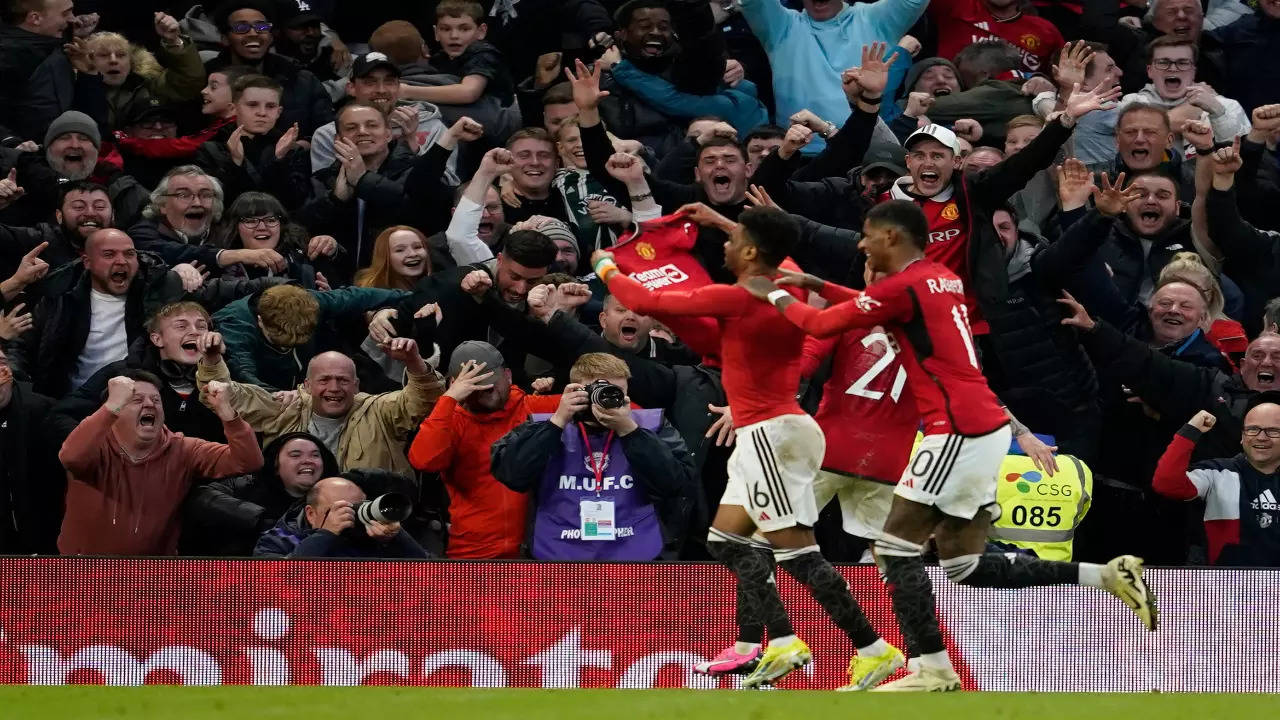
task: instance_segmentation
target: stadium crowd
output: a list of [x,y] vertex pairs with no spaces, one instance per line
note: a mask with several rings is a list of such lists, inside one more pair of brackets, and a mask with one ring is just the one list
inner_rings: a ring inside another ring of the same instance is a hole
[[[1076,494],[1050,535],[1010,532],[991,541],[1026,552],[1064,542],[1083,560],[1133,553],[1156,565],[1280,565],[1280,391],[1280,324],[1280,0],[875,0],[484,0],[233,0],[214,6],[179,0],[0,0],[0,553],[308,557],[418,557],[610,560],[705,559],[709,521],[724,491],[734,436],[714,322],[634,313],[593,274],[592,253],[614,246],[620,267],[651,291],[683,283],[735,282],[725,265],[725,239],[746,207],[781,207],[799,230],[789,258],[806,273],[853,288],[864,287],[863,214],[884,199],[913,200],[929,220],[929,256],[961,277],[984,376],[1012,416],[1030,488],[1073,487]],[[823,474],[892,482],[845,440],[868,430],[831,407],[854,350],[833,339],[807,345],[802,404],[827,431]],[[858,561],[869,540],[831,507],[818,527],[830,559]],[[415,511],[401,522],[360,520],[361,502],[390,492],[410,497]],[[856,396],[894,355],[888,342],[846,392]]]

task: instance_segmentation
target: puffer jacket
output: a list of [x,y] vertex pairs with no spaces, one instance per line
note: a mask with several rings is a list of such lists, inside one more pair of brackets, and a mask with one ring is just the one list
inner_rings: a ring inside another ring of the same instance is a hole
[[[337,457],[342,470],[360,467],[382,468],[405,475],[414,473],[406,457],[406,438],[427,415],[443,391],[443,380],[437,372],[424,375],[407,374],[405,389],[376,395],[357,393],[339,439]],[[268,443],[284,433],[308,430],[312,416],[312,399],[309,393],[301,390],[293,401],[283,406],[265,389],[255,385],[231,382],[229,370],[223,361],[213,366],[199,365],[196,378],[203,397],[207,383],[214,380],[231,383],[232,405]]]

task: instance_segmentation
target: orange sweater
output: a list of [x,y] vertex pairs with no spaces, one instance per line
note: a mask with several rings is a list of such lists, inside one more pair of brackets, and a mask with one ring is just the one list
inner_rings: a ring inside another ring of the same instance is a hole
[[163,427],[156,447],[146,458],[135,462],[125,453],[111,428],[117,418],[104,406],[81,422],[65,440],[58,457],[68,473],[66,511],[58,544],[61,554],[175,555],[181,527],[180,509],[193,480],[202,477],[216,478],[247,473],[261,468],[264,460],[251,427],[240,417],[223,425],[228,444],[215,443],[174,433]]
[[409,452],[409,461],[416,469],[441,473],[450,498],[450,523],[447,556],[451,558],[474,559],[516,558],[525,533],[528,498],[526,494],[511,491],[494,478],[490,470],[490,448],[501,437],[536,413],[553,413],[559,405],[560,396],[528,395],[513,385],[504,409],[492,413],[474,414],[446,395],[437,401],[431,413],[422,423]]

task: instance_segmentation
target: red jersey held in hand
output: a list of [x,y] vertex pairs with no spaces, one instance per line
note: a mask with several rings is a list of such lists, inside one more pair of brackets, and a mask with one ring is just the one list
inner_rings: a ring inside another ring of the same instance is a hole
[[1011,19],[1002,21],[995,18],[983,0],[931,0],[927,9],[928,18],[937,26],[938,42],[937,56],[952,60],[961,49],[976,42],[995,39],[1007,41],[1018,50],[1022,58],[1023,70],[1050,74],[1052,57],[1064,44],[1064,38],[1055,25],[1042,17],[1020,13]]
[[[650,291],[677,289],[686,291],[712,284],[711,277],[692,253],[699,228],[682,214],[674,214],[639,224],[638,229],[621,237],[616,245],[607,249],[612,253],[619,269]],[[701,355],[715,357],[719,343],[718,328],[710,318],[675,317],[662,314],[656,314],[685,344]],[[628,306],[632,311],[641,312],[635,308]]]
[[846,331],[836,338],[805,338],[805,375],[811,374],[823,358],[834,351],[831,375],[824,386],[822,400],[814,417],[829,440],[822,466],[824,470],[890,484],[898,483],[909,460],[920,418],[915,399],[908,384],[897,341],[881,327]]
[[909,385],[915,397],[926,435],[947,433],[965,436],[987,435],[1008,423],[1008,418],[981,373],[969,325],[963,282],[945,267],[922,257],[894,274],[875,283],[849,301],[821,310],[797,302],[787,306],[785,315],[811,335],[830,336],[854,328],[886,327],[898,342]]

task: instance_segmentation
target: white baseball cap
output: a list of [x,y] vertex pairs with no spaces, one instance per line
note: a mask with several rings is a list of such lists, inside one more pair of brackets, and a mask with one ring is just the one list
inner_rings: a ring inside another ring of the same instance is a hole
[[909,150],[918,140],[926,138],[935,140],[950,149],[958,155],[961,151],[958,139],[954,132],[944,126],[933,124],[929,124],[913,132],[904,143],[904,147]]

